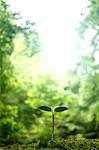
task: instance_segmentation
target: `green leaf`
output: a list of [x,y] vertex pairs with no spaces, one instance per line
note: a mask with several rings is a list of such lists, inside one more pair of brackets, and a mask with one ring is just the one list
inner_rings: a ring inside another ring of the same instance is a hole
[[39,109],[46,111],[51,111],[51,108],[46,106],[40,106]]
[[64,111],[68,109],[68,107],[60,106],[62,107],[59,107],[55,108],[55,112],[59,112]]

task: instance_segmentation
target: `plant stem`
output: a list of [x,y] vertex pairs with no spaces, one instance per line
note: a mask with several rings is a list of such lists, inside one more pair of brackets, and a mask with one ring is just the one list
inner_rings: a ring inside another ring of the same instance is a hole
[[54,111],[52,111],[52,134],[51,141],[53,141],[54,137]]

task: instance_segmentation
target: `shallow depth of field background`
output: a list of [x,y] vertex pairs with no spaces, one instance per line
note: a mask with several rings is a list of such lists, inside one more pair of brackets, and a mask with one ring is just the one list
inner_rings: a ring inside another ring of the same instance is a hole
[[38,107],[44,105],[53,108],[64,105],[69,107],[69,110],[59,113],[55,113],[55,138],[84,138],[95,139],[99,138],[99,16],[99,0],[80,0],[66,2],[65,0],[31,0],[30,2],[26,0],[23,5],[22,1],[5,0],[0,0],[0,146],[10,144],[17,142],[20,143],[29,143],[41,139],[50,139],[51,133],[51,113],[39,110]]

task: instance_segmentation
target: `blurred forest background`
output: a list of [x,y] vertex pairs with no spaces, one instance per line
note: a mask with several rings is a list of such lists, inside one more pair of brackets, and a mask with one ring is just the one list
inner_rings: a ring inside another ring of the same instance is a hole
[[[36,68],[38,64],[37,65],[37,61],[34,61],[34,65],[32,65],[35,55],[39,54],[43,50],[42,45],[40,41],[39,34],[36,29],[36,24],[26,20],[26,23],[21,24],[21,14],[16,12],[12,12],[9,5],[4,0],[0,0],[0,145],[5,145],[17,142],[20,143],[29,143],[38,139],[45,138],[50,139],[51,129],[51,113],[43,112],[38,109],[39,106],[44,105],[54,108],[58,106],[65,105],[69,106],[69,109],[65,112],[55,114],[55,137],[68,138],[99,138],[99,58],[99,0],[89,0],[88,10],[88,14],[82,14],[82,19],[79,26],[77,30],[79,37],[77,51],[81,51],[82,55],[80,56],[75,68],[67,71],[64,81],[57,80],[52,74],[48,73],[41,75],[36,76],[30,73],[29,70],[33,70],[33,66]],[[82,44],[86,41],[86,47]],[[21,62],[25,62],[25,64]]]

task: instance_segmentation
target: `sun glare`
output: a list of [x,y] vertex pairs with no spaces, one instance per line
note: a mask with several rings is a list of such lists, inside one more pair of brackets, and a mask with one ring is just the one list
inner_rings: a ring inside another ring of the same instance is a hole
[[44,48],[43,53],[45,56],[45,61],[41,62],[42,66],[41,64],[42,71],[51,70],[57,73],[58,74],[63,73],[67,70],[71,68],[75,65],[78,56],[76,50],[75,51],[76,35],[75,28],[78,26],[80,17],[80,13],[82,9],[86,6],[86,0],[68,0],[70,1],[62,0],[31,0],[31,3],[27,0],[25,0],[23,5],[23,1],[17,0],[16,1],[12,0],[7,0],[11,5],[14,9],[15,8],[20,11],[22,15],[24,20],[28,19],[32,21],[36,22],[37,29],[39,33],[42,44]]

